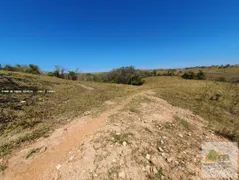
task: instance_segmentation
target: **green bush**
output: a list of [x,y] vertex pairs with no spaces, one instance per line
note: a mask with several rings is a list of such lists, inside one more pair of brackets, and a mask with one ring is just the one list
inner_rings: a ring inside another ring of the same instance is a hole
[[198,73],[195,73],[191,71],[187,72],[184,73],[181,77],[185,79],[195,79],[202,80],[206,79],[206,76],[204,72],[200,70]]
[[30,64],[29,66],[25,71],[25,72],[33,74],[41,74],[40,71],[39,67],[36,65]]
[[196,75],[196,79],[203,80],[207,79],[206,78],[206,76],[204,72],[200,70]]
[[194,72],[190,71],[189,72],[185,72],[182,76],[182,78],[187,79],[195,79],[196,76]]
[[69,71],[67,75],[66,76],[67,79],[72,80],[77,80],[77,74],[73,71]]
[[41,74],[39,67],[36,65],[30,64],[29,66],[25,65],[20,65],[18,64],[14,66],[6,65],[4,65],[6,66],[2,68],[2,70],[9,71],[22,72],[34,74]]
[[104,74],[103,79],[104,82],[108,82],[122,84],[140,85],[144,84],[143,83],[142,76],[140,76],[140,72],[133,67],[134,66],[130,66],[126,67],[121,67],[117,69],[115,69],[109,72]]

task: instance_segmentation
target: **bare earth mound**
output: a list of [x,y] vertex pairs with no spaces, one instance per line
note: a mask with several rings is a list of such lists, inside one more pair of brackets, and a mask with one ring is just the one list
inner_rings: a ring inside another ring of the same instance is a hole
[[214,134],[213,132],[205,128],[205,122],[198,116],[187,110],[172,106],[164,100],[155,97],[153,91],[143,91],[143,92],[130,96],[117,102],[107,102],[103,105],[108,109],[100,114],[88,114],[57,130],[49,137],[44,139],[40,139],[34,144],[14,155],[8,162],[8,167],[0,177],[4,179],[80,179],[154,179],[201,179],[201,143],[207,141],[227,141],[227,140]]

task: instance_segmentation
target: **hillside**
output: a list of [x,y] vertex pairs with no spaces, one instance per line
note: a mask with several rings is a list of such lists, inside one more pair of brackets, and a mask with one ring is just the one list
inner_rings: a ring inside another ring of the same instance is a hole
[[156,74],[158,75],[162,75],[167,74],[173,72],[174,76],[175,75],[181,76],[183,73],[191,71],[196,73],[200,71],[202,71],[206,73],[206,76],[208,80],[227,81],[239,82],[239,65],[234,65],[228,66],[224,65],[226,66],[204,66],[187,68],[175,69],[156,69]]
[[201,146],[203,142],[227,142],[234,141],[239,142],[239,113],[239,85],[226,82],[218,82],[202,80],[186,80],[176,76],[169,77],[159,76],[145,78],[145,83],[141,86],[122,85],[81,81],[73,81],[40,75],[34,75],[19,73],[1,72],[1,86],[5,89],[12,89],[53,90],[55,93],[11,94],[1,94],[1,105],[2,109],[1,116],[1,166],[2,172],[0,176],[4,179],[80,179],[128,179],[179,179],[201,179]]
[[[0,93],[0,103],[1,109],[0,120],[1,124],[0,129],[0,156],[3,156],[11,152],[14,147],[18,147],[23,143],[36,139],[42,136],[46,136],[48,132],[53,130],[61,125],[66,123],[75,117],[81,116],[82,115],[93,108],[101,107],[102,103],[110,99],[125,95],[134,89],[134,87],[121,85],[84,82],[78,81],[77,82],[41,75],[34,75],[23,73],[0,71],[0,84],[1,90],[33,90],[35,93]],[[45,90],[54,92],[45,93]],[[37,92],[44,89],[43,93]]]

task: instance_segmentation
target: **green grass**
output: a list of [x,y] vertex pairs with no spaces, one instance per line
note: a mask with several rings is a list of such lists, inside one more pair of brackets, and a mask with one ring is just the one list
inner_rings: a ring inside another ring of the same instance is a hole
[[1,144],[0,149],[0,157],[2,157],[12,152],[13,149],[19,147],[23,144],[27,142],[29,142],[39,138],[48,134],[49,128],[45,126],[42,126],[35,130],[22,136],[21,136],[14,140],[6,142]]
[[129,133],[125,133],[119,134],[111,133],[111,138],[112,136],[111,142],[115,144],[116,143],[123,144],[123,142],[127,142],[125,143],[130,144],[129,139],[130,135],[131,136],[133,135]]
[[3,165],[0,165],[0,172],[5,170],[6,168],[7,170],[7,166]]
[[40,148],[35,148],[37,149],[33,149],[26,155],[25,159],[27,159],[31,157],[36,153],[37,153],[42,149]]

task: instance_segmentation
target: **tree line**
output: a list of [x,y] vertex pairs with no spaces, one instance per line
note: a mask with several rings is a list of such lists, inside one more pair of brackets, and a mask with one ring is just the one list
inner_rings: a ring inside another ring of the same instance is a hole
[[41,68],[40,70],[39,66],[33,64],[25,65],[20,65],[18,64],[13,66],[11,65],[6,65],[2,66],[0,63],[0,70],[10,71],[15,72],[21,72],[33,74],[39,75],[42,74],[50,76],[54,76],[58,78],[73,80],[77,80],[77,71],[79,70],[73,71],[69,71],[65,68],[63,68],[59,66],[55,66],[55,70],[51,72],[51,71],[46,73],[46,72],[41,71]]

